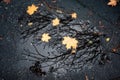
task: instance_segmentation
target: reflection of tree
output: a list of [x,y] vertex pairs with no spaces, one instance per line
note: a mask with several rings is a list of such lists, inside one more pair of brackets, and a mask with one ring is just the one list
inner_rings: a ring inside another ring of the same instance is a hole
[[[96,27],[91,26],[89,21],[77,20],[72,19],[70,15],[66,13],[59,13],[52,11],[46,10],[46,8],[43,8],[42,11],[35,14],[31,16],[25,15],[19,18],[19,23],[23,25],[23,26],[27,26],[26,24],[30,22],[34,23],[33,24],[32,27],[27,27],[21,28],[22,34],[21,32],[22,39],[29,39],[31,36],[33,40],[31,43],[33,47],[36,52],[31,52],[30,49],[25,49],[24,55],[31,57],[29,58],[30,60],[32,59],[36,61],[39,61],[41,66],[40,69],[43,69],[50,72],[54,72],[61,73],[69,71],[74,71],[74,70],[78,71],[82,69],[83,67],[92,63],[93,64],[101,59],[102,59],[101,63],[104,63],[106,58],[107,59],[109,60],[109,58],[104,56],[106,56],[106,54],[103,54],[101,43],[101,39],[104,35],[97,30]],[[73,49],[66,50],[65,46],[61,44],[61,42],[64,36],[68,36],[76,38],[79,42],[76,52],[77,53],[71,54],[71,50]],[[49,33],[52,38],[49,42],[50,43],[41,44],[43,43],[40,39],[42,33],[47,33],[45,32]],[[56,17],[57,17],[61,20],[60,22],[61,24],[57,27],[53,27],[51,24],[51,20],[52,20]],[[47,53],[40,53],[43,51],[40,51],[39,46],[40,46],[43,45],[43,47],[48,46],[48,48],[51,48],[55,50],[56,51],[47,51]],[[33,71],[33,68],[32,69]]]

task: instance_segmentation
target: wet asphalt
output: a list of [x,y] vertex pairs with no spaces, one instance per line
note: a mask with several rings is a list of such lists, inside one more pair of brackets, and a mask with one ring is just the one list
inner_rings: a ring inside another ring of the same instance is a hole
[[[29,71],[29,67],[32,63],[28,61],[22,60],[23,58],[22,54],[21,56],[22,50],[20,40],[20,36],[18,22],[18,17],[25,13],[27,6],[33,3],[37,4],[37,1],[33,0],[30,0],[28,3],[28,0],[11,0],[13,1],[9,4],[5,4],[5,3],[1,1],[0,4],[0,80],[42,80],[41,78],[33,74]],[[111,38],[110,42],[104,45],[103,45],[105,50],[108,51],[120,44],[120,33],[119,35],[120,29],[120,3],[115,7],[113,7],[107,6],[107,1],[109,0],[101,0],[97,1],[93,0],[58,0],[58,2],[57,6],[59,6],[63,8],[64,9],[71,10],[71,9],[75,11],[78,15],[78,18],[82,20],[90,20],[92,25],[97,27],[100,31],[101,31],[108,35],[106,36]],[[89,80],[93,80],[92,79],[93,76],[94,80],[110,80],[117,77],[120,77],[120,55],[114,54],[110,54],[111,60],[111,62],[101,66],[96,64],[95,64],[93,68],[89,69],[85,69],[78,73],[73,73],[71,74],[72,78],[72,80],[85,80],[85,74],[87,74],[89,79]],[[51,75],[47,77],[46,76],[45,80],[55,80],[53,76]],[[118,53],[120,53],[119,50]],[[65,80],[65,78],[62,79]]]

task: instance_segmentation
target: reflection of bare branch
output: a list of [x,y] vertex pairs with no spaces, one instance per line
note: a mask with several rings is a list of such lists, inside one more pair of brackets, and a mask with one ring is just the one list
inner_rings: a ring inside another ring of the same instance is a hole
[[40,57],[46,57],[40,53],[37,48],[34,44],[32,44],[34,48],[38,55],[42,56]]
[[[32,16],[25,16],[24,18],[20,19],[20,24],[22,24],[26,26],[27,22],[33,22],[33,26],[29,28],[27,27],[23,29],[21,29],[21,33],[22,39],[28,39],[28,41],[31,36],[32,38],[32,45],[35,51],[36,52],[31,52],[30,49],[24,50],[24,55],[29,56],[30,60],[31,60],[32,57],[35,60],[40,62],[42,68],[45,70],[46,68],[49,69],[50,69],[52,66],[54,70],[51,72],[55,72],[57,73],[61,72],[78,70],[82,69],[85,65],[89,65],[90,63],[94,63],[93,64],[97,61],[99,61],[99,59],[103,53],[102,49],[102,45],[101,40],[103,36],[104,38],[104,34],[100,33],[96,28],[97,27],[90,26],[90,25],[89,21],[82,21],[73,20],[70,16],[69,14],[57,14],[57,17],[59,16],[59,18],[61,21],[59,26],[55,27],[54,28],[51,24],[51,20],[55,18],[53,17],[56,16],[56,14],[52,13],[48,11],[42,12],[44,13],[37,13]],[[64,45],[61,44],[61,42],[64,36],[68,36],[73,37],[77,39],[79,43],[77,49],[76,48],[76,53],[72,54],[71,53],[72,49],[67,50]],[[41,34],[46,32],[48,32],[52,38],[49,42],[50,43],[45,43],[43,45],[41,39],[40,41]],[[47,51],[47,53],[42,53],[44,52],[40,51],[38,46],[41,46],[41,44],[44,50],[46,45],[48,49],[49,48],[51,48],[54,50],[55,48],[55,51]],[[49,70],[48,71],[49,73]]]

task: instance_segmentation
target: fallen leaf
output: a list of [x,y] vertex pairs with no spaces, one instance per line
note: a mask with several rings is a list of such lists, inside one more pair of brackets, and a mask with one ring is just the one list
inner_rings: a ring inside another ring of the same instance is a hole
[[89,80],[87,75],[85,75],[85,80]]
[[64,13],[60,10],[56,10],[57,13]]
[[28,26],[32,26],[33,24],[34,23],[30,22],[29,21]]
[[112,52],[116,53],[117,52],[120,50],[120,45],[115,46],[117,47],[112,48]]
[[50,42],[48,41],[52,38],[49,36],[49,33],[45,33],[41,35],[43,36],[42,37],[41,40],[45,42]]
[[33,4],[30,6],[28,6],[27,13],[30,15],[34,14],[35,11],[37,11],[38,7]]
[[118,49],[114,48],[113,47],[112,52],[116,53],[118,51],[116,50]]
[[71,14],[71,16],[74,20],[75,19],[77,18],[77,14],[75,12]]
[[56,0],[52,0],[53,4],[54,3],[58,2]]
[[52,20],[52,25],[54,26],[58,26],[60,24],[60,20],[57,18],[56,18]]
[[107,5],[114,6],[116,6],[118,1],[116,0],[110,0],[110,3],[109,1]]
[[94,42],[90,40],[88,43],[91,44]]
[[76,51],[77,46],[78,42],[75,38],[72,38],[68,36],[64,37],[63,38],[62,44],[66,45],[67,50],[68,49],[71,49],[72,47],[72,53],[75,53]]
[[0,40],[4,39],[2,38],[4,37],[0,36]]
[[3,0],[3,3],[4,1],[7,5],[8,4],[12,1],[10,0]]
[[107,43],[108,42],[110,41],[110,38],[107,38],[105,39]]

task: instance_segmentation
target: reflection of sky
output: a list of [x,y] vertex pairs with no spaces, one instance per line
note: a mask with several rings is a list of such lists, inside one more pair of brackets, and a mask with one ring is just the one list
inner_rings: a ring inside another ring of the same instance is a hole
[[[16,30],[18,27],[16,23],[17,22],[17,18],[25,10],[29,3],[27,1],[23,0],[17,1],[13,0],[13,3],[6,5],[2,3],[0,3],[0,35],[3,35],[4,40],[3,38],[2,42],[0,39],[0,79],[2,78],[6,80],[15,80],[19,79],[26,80],[31,80],[35,79],[38,80],[40,79],[33,74],[32,74],[28,71],[28,67],[30,66],[32,62],[22,60],[20,59],[24,57],[22,56],[21,55],[21,44],[22,46],[21,42],[19,45],[19,35],[17,30]],[[120,35],[119,34],[119,30],[117,26],[113,25],[111,25],[111,21],[114,22],[116,21],[118,16],[120,16],[119,14],[120,12],[120,6],[112,7],[107,6],[105,0],[98,1],[94,2],[94,0],[79,0],[82,2],[86,5],[85,7],[80,6],[83,4],[77,2],[73,0],[64,0],[65,1],[61,2],[63,0],[58,0],[60,1],[60,6],[65,7],[65,9],[68,9],[76,11],[80,19],[85,20],[90,20],[93,24],[91,25],[97,26],[100,30],[105,32],[109,36],[114,33],[114,37],[113,37],[111,42],[107,45],[108,49],[117,44],[118,44],[120,39],[119,40]],[[84,77],[84,73],[86,73],[90,76],[95,75],[96,80],[107,80],[110,78],[115,77],[120,75],[120,69],[118,64],[120,64],[119,60],[120,60],[119,56],[115,55],[111,55],[112,61],[110,64],[103,66],[95,66],[95,68],[89,70],[85,69],[85,70],[80,72],[80,74],[73,75],[73,78],[76,80],[81,78],[82,80]],[[102,29],[103,28],[98,27],[98,22],[99,20],[102,21],[105,27],[105,28]],[[92,11],[90,10],[93,10],[92,16],[89,16],[88,13]],[[26,47],[30,47],[29,45],[31,44],[27,43],[29,44],[25,43],[27,44]],[[4,15],[4,17],[1,17],[1,15]],[[88,7],[86,7],[89,6],[90,9],[88,9]],[[31,3],[35,1],[31,0],[32,1]],[[53,80],[52,77],[51,80]]]

